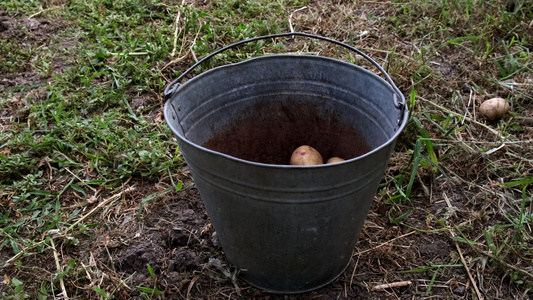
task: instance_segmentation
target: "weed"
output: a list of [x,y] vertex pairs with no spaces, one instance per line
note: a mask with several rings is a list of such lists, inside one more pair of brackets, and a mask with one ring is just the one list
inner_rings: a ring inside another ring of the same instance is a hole
[[530,61],[532,57],[528,49],[523,46],[528,43],[524,41],[516,41],[514,35],[509,42],[502,42],[502,46],[505,52],[505,54],[501,56],[497,56],[493,58],[494,63],[497,67],[499,71],[500,75],[500,80],[506,80],[523,72],[531,72]]
[[11,283],[10,284],[11,293],[7,294],[9,293],[2,292],[3,299],[25,299],[30,298],[28,294],[24,292],[24,283],[18,279],[16,278],[12,278],[7,281]]
[[424,272],[433,271],[433,274],[430,281],[429,280],[428,286],[426,291],[426,295],[430,295],[433,287],[435,283],[437,276],[441,270],[441,268],[450,268],[463,267],[463,265],[459,264],[447,264],[445,265],[433,265],[429,267],[425,267],[412,270],[404,271],[402,272],[407,273],[419,273]]
[[141,286],[137,286],[137,289],[142,292],[141,295],[143,298],[148,299],[152,296],[156,295],[160,295],[164,294],[163,292],[157,289],[157,280],[153,270],[149,263],[147,266],[148,271],[153,282],[153,287],[151,288]]

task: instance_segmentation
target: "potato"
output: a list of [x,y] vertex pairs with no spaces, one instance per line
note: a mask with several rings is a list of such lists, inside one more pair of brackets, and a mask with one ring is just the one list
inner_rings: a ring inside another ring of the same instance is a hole
[[290,165],[316,165],[323,164],[323,159],[319,152],[315,149],[308,145],[304,145],[299,147],[292,153],[290,161]]
[[327,164],[335,163],[344,161],[346,160],[339,157],[330,157],[332,158],[328,159]]
[[501,98],[492,98],[485,101],[481,104],[479,108],[479,112],[486,117],[486,119],[490,121],[494,121],[499,119],[503,117],[510,109],[510,105],[506,101],[505,99]]

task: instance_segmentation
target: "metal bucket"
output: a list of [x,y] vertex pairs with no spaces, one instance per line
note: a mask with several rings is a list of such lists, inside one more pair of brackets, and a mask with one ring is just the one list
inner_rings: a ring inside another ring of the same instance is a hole
[[[296,293],[313,290],[328,284],[341,274],[349,263],[353,250],[398,136],[405,126],[408,115],[404,98],[385,71],[375,62],[355,48],[330,39],[303,33],[288,33],[255,38],[225,47],[205,58],[169,85],[166,90],[165,119],[177,138],[179,146],[189,167],[228,260],[238,269],[240,278],[254,286],[271,292]],[[358,66],[331,58],[303,55],[274,55],[259,57],[209,70],[180,85],[179,80],[206,59],[237,45],[260,39],[289,35],[304,36],[329,41],[356,52],[368,59],[381,70],[386,80]],[[339,156],[349,159],[340,163],[311,166],[288,166],[291,152],[302,143],[314,146],[324,157]]]

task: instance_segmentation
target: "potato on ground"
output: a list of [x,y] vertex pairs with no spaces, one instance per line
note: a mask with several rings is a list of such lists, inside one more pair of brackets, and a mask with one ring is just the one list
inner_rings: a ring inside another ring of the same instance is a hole
[[485,101],[481,104],[479,108],[479,112],[486,117],[486,119],[490,121],[494,121],[499,119],[503,117],[510,109],[510,105],[505,99],[501,98],[492,98]]

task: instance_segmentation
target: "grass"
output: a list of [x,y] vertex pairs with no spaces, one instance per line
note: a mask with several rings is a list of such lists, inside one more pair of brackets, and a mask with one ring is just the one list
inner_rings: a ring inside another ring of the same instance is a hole
[[[294,30],[319,34],[354,45],[376,59],[388,72],[407,97],[411,114],[409,123],[396,148],[377,195],[375,207],[362,234],[374,232],[357,246],[370,248],[387,240],[388,230],[416,231],[404,245],[423,243],[427,238],[445,241],[452,250],[449,258],[443,262],[420,260],[415,247],[390,253],[376,249],[358,257],[360,266],[389,262],[383,273],[362,280],[361,287],[389,280],[415,280],[418,284],[387,295],[391,297],[422,295],[460,297],[450,282],[466,288],[464,295],[491,298],[526,298],[531,296],[533,277],[532,197],[533,83],[531,22],[533,7],[530,1],[478,1],[474,0],[363,2],[337,1],[203,1],[106,0],[84,1],[27,1],[7,0],[0,2],[0,58],[0,262],[4,279],[0,289],[3,299],[50,299],[62,293],[72,298],[122,298],[129,293],[152,299],[170,289],[164,283],[164,272],[147,264],[149,275],[144,283],[131,286],[132,273],[95,282],[84,278],[112,272],[100,264],[93,264],[76,250],[79,244],[87,245],[96,241],[99,234],[118,226],[110,220],[114,209],[132,210],[139,225],[148,217],[151,203],[159,205],[166,194],[186,189],[187,166],[162,116],[163,91],[167,84],[196,61],[217,49],[242,39]],[[317,53],[370,66],[328,45],[311,40],[277,40],[260,41],[220,55],[203,65],[197,72],[262,54],[293,52]],[[484,100],[498,95],[512,103],[512,112],[497,122],[486,122],[475,109]],[[214,298],[221,287],[194,290],[204,269],[184,274],[183,293]],[[385,295],[365,289],[369,299]],[[230,281],[231,299],[239,292]],[[140,193],[134,200],[127,198],[133,193]],[[38,262],[53,261],[53,266]]]

